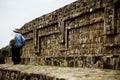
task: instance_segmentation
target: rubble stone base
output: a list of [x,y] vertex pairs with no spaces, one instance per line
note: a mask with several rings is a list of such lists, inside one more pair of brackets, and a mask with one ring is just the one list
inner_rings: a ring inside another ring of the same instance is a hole
[[118,70],[102,69],[97,69],[91,68],[93,69],[87,68],[75,68],[61,67],[47,66],[43,66],[27,65],[12,65],[7,64],[3,65],[0,65],[0,80],[119,80],[120,78],[120,71]]
[[[34,58],[36,57],[30,58],[22,58],[21,64],[30,64],[35,65],[33,64],[38,65],[44,65],[42,66],[47,65],[54,66],[69,67],[76,67],[85,68],[83,67],[91,68],[95,68],[110,69],[116,69],[120,70],[120,57],[119,55],[99,56],[82,56],[78,55],[80,56],[76,55],[77,56],[73,55],[75,56],[70,55],[72,56],[68,56],[54,57],[50,57],[48,56],[44,57],[40,57]],[[7,63],[11,64],[12,63],[11,58],[7,58],[6,60],[6,64]]]

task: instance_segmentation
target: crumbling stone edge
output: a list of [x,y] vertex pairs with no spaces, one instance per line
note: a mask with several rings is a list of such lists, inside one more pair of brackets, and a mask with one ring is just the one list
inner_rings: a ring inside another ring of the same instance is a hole
[[46,74],[41,74],[43,73],[39,74],[31,73],[27,72],[23,72],[20,70],[4,69],[0,68],[0,80],[65,80],[67,79],[59,78],[58,78],[54,76],[50,76]]

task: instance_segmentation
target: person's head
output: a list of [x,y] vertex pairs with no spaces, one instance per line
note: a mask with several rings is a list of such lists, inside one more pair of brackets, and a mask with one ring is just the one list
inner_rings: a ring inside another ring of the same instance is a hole
[[13,30],[13,32],[20,33],[20,29],[17,28]]

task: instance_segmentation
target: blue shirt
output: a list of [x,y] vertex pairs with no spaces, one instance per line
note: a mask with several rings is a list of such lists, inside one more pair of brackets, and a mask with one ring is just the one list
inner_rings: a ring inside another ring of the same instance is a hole
[[15,31],[15,41],[14,46],[19,47],[23,47],[21,46],[25,45],[25,38],[21,35],[23,34],[17,33]]

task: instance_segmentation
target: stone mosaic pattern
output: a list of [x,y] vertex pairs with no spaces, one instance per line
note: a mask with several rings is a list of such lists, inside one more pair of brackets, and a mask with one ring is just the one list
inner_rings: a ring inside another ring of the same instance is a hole
[[[25,24],[21,29],[21,31],[25,37],[27,42],[25,46],[23,47],[22,52],[23,63],[31,63],[33,62],[46,65],[47,62],[51,66],[53,62],[54,64],[54,60],[58,63],[56,64],[61,64],[61,61],[67,63],[72,60],[77,61],[78,65],[82,65],[81,64],[85,65],[87,64],[92,65],[97,63],[101,63],[101,65],[105,66],[104,63],[107,63],[113,67],[110,68],[115,69],[119,69],[120,65],[120,13],[120,1],[118,0],[79,0],[75,2],[65,6],[57,10],[50,13],[37,18]],[[81,56],[88,57],[84,59],[86,60],[79,58],[81,59],[75,59],[76,55],[77,57]],[[93,57],[93,59],[89,59],[89,56]],[[95,60],[96,56],[99,57],[97,60]],[[118,66],[114,68],[113,66]],[[74,66],[76,65],[71,64]],[[45,60],[44,62],[42,61]]]

